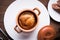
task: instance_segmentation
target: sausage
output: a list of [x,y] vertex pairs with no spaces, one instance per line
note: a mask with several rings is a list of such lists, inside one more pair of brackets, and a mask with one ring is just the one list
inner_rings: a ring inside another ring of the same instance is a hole
[[58,0],[57,3],[58,6],[60,6],[60,0]]
[[60,6],[57,5],[59,4],[52,4],[52,8],[59,13],[60,13]]

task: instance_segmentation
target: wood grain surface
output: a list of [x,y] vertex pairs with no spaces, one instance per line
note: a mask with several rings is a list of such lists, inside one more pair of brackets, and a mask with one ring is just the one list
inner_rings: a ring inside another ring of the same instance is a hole
[[[8,36],[10,38],[10,36],[7,33],[4,27],[4,23],[3,20],[4,20],[4,14],[5,14],[5,12],[8,6],[10,5],[12,2],[16,0],[0,0],[0,27]],[[55,27],[57,33],[55,40],[57,40],[57,39],[60,40],[60,23],[53,20],[50,16],[50,25],[51,25]],[[38,1],[41,1],[45,5],[46,9],[48,5],[49,0],[38,0]],[[6,40],[6,38],[4,37],[5,38],[4,40]],[[1,37],[2,35],[0,35]],[[0,34],[1,34],[1,33]]]

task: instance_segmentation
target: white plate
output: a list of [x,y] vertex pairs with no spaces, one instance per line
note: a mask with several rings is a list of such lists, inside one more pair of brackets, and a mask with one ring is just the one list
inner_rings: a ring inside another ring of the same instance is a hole
[[52,7],[52,4],[57,2],[59,0],[50,0],[48,4],[48,10],[50,15],[55,21],[60,22],[60,13],[56,12]]
[[[37,36],[39,29],[41,29],[43,26],[48,25],[50,24],[50,20],[49,15],[46,8],[45,7],[42,3],[36,0],[21,0],[19,1],[14,1],[7,9],[4,16],[4,22],[5,28],[8,34],[15,40],[37,40]],[[32,9],[36,7],[38,7],[41,12],[42,13],[38,16],[39,18],[39,22],[37,27],[36,30],[32,31],[34,32],[28,33],[22,33],[24,32],[20,33],[17,33],[14,29],[14,28],[16,24],[16,19],[15,21],[16,17],[16,16],[20,10],[27,9],[28,8]]]

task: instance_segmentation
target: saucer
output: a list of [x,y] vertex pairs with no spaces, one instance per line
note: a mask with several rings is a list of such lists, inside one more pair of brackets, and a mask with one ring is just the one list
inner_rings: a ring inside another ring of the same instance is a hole
[[[47,10],[44,5],[40,2],[36,0],[22,0],[18,1],[15,1],[12,3],[10,5],[7,9],[4,16],[4,25],[7,32],[10,36],[12,38],[15,40],[37,40],[38,31],[43,27],[46,25],[49,25],[50,23],[50,18]],[[22,33],[17,33],[14,29],[14,28],[16,25],[16,17],[19,12],[20,11],[24,9],[34,9],[36,6],[41,12],[39,16],[38,17],[39,20],[37,28],[32,32],[28,33],[20,32]]]
[[53,19],[58,22],[60,22],[60,13],[56,12],[52,7],[52,4],[57,2],[59,0],[50,0],[48,4],[48,10],[51,17]]

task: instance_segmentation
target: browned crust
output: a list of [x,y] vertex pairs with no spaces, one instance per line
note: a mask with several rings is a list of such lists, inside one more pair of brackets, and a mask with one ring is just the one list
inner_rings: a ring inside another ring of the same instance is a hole
[[[45,40],[43,39],[49,40],[53,40],[55,38],[56,32],[55,28],[52,26],[44,26],[40,31],[39,29],[38,36],[38,40]],[[50,33],[52,34],[48,34],[48,32]]]

